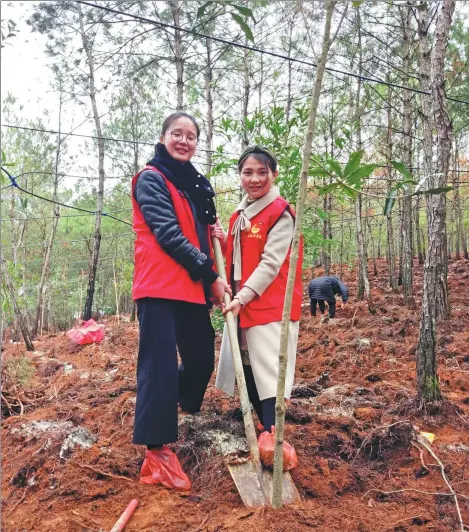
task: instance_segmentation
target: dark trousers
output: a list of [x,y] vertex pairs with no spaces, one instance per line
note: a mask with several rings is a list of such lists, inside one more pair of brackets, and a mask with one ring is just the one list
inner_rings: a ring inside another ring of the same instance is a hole
[[[315,299],[314,298],[310,300],[310,306],[311,314],[312,316],[316,316],[316,306],[318,303],[320,311],[323,315],[325,311],[325,300]],[[335,301],[331,302],[328,301],[329,315],[330,319],[335,317],[336,306],[336,302]]]
[[[133,444],[158,445],[178,441],[178,402],[185,412],[199,412],[207,386],[214,369],[214,332],[206,305],[189,303],[180,301],[152,298],[144,298],[137,301],[137,309],[140,334],[137,370],[137,396],[133,440]],[[177,352],[178,348],[182,363],[178,369]]]
[[249,399],[259,419],[265,430],[271,432],[271,426],[275,424],[275,410],[276,398],[274,397],[260,401],[251,365],[243,365],[243,367]]

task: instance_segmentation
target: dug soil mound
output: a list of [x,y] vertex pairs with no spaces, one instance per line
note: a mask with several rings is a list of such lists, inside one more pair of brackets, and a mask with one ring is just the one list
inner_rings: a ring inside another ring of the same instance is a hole
[[[394,293],[388,288],[386,262],[379,261],[377,275],[370,278],[376,314],[369,314],[365,303],[356,301],[355,271],[345,269],[344,279],[351,289],[351,300],[331,321],[310,318],[306,297],[306,285],[311,272],[305,272],[305,300],[299,338],[295,389],[287,413],[286,439],[295,446],[300,465],[291,472],[303,501],[279,510],[244,508],[225,464],[226,454],[246,451],[238,402],[209,386],[201,414],[180,417],[180,441],[173,446],[193,484],[191,493],[176,492],[137,483],[144,450],[130,444],[136,395],[135,377],[138,331],[135,323],[112,319],[102,322],[106,328],[105,338],[99,345],[75,346],[63,333],[41,337],[35,342],[36,352],[27,353],[21,344],[5,343],[2,354],[2,531],[108,531],[132,498],[140,502],[126,529],[130,531],[432,531],[462,530],[452,489],[455,492],[464,524],[469,524],[469,264],[463,261],[450,262],[449,280],[452,317],[439,325],[438,340],[439,380],[446,401],[422,411],[415,406],[415,348],[418,335],[419,311],[404,309],[401,291]],[[415,264],[415,287],[419,297],[423,271]],[[430,433],[436,436],[432,444],[421,433]]]

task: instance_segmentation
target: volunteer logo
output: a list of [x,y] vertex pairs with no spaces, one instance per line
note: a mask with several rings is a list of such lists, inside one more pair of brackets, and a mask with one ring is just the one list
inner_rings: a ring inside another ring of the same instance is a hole
[[263,224],[263,221],[260,221],[259,224],[254,224],[251,229],[250,233],[248,234],[248,238],[251,238],[262,239],[262,234],[260,234],[261,228],[260,226]]
[[251,229],[251,233],[256,234],[260,232],[260,228],[259,228],[256,223]]

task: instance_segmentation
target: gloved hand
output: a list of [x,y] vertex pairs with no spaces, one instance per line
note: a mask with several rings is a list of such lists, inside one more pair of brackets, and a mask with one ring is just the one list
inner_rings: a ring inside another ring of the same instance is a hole
[[191,488],[191,483],[189,479],[183,471],[176,455],[167,447],[163,447],[146,451],[145,458],[141,470],[140,483],[145,484],[160,484],[169,489],[175,489],[188,492]]

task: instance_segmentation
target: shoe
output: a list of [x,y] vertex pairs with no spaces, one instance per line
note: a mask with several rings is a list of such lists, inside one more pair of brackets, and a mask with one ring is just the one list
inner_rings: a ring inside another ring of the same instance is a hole
[[[264,431],[266,432],[261,433],[258,439],[259,452],[261,460],[266,467],[273,467],[274,461],[275,431],[276,428],[272,427],[272,432]],[[284,441],[283,446],[283,472],[288,471],[298,466],[298,460],[295,449],[289,443]]]
[[185,474],[176,455],[167,447],[163,447],[146,451],[144,461],[142,465],[140,477],[140,483],[148,485],[155,485],[160,484],[166,488],[187,491],[191,490],[191,483],[189,479]]

